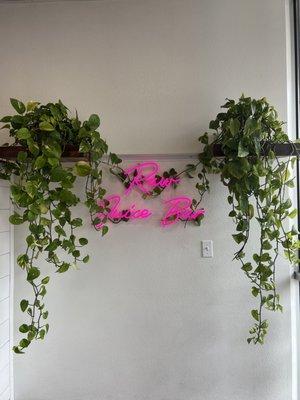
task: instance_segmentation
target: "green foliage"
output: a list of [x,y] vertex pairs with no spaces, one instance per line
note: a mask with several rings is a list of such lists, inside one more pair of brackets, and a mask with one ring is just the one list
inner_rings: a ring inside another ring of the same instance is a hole
[[[297,249],[299,248],[298,233],[295,229],[289,230],[286,222],[288,218],[295,218],[297,211],[293,209],[287,192],[288,188],[293,187],[293,179],[290,172],[294,159],[278,159],[273,151],[275,143],[291,143],[282,128],[283,122],[279,121],[276,110],[263,98],[258,100],[242,96],[238,102],[229,99],[224,106],[225,112],[219,113],[214,121],[210,121],[210,129],[214,129],[216,133],[213,140],[209,143],[207,132],[198,139],[204,146],[199,158],[199,163],[195,166],[202,165],[202,170],[198,176],[201,182],[196,185],[201,197],[209,187],[207,176],[208,172],[220,173],[221,181],[229,190],[228,202],[231,208],[229,215],[235,223],[236,233],[232,235],[234,240],[239,245],[239,249],[233,257],[241,263],[241,268],[251,283],[251,293],[258,301],[258,308],[252,310],[251,314],[254,320],[254,324],[250,330],[249,342],[262,344],[268,328],[268,323],[263,317],[263,309],[274,311],[283,311],[276,285],[276,271],[277,261],[281,248],[291,264],[298,264]],[[258,251],[250,258],[245,254],[251,228],[258,222],[260,231]],[[213,148],[214,144],[220,144],[225,155],[224,159],[218,159],[213,156]]]
[[[83,225],[82,218],[72,218],[72,210],[80,201],[73,191],[74,183],[78,176],[86,179],[85,192],[86,196],[85,203],[89,210],[92,225],[101,230],[102,236],[108,233],[107,218],[102,219],[100,226],[96,213],[109,211],[109,203],[104,197],[106,192],[102,185],[102,164],[108,165],[111,173],[118,177],[127,188],[131,180],[119,165],[122,161],[115,153],[108,153],[108,147],[98,131],[101,119],[93,113],[86,122],[80,122],[76,113],[75,119],[69,116],[67,107],[60,102],[41,105],[37,102],[30,102],[26,105],[15,99],[11,99],[11,103],[17,114],[3,117],[1,121],[9,131],[15,145],[21,145],[25,150],[18,153],[17,161],[1,163],[0,178],[11,180],[11,198],[17,209],[10,217],[10,222],[16,225],[27,223],[26,252],[17,257],[17,263],[25,272],[27,281],[31,286],[34,294],[32,302],[24,298],[20,303],[21,311],[29,316],[29,324],[23,323],[18,330],[25,335],[13,350],[21,355],[34,339],[43,339],[49,330],[48,313],[45,309],[44,298],[50,278],[41,276],[38,259],[44,255],[47,261],[53,264],[57,273],[64,273],[79,262],[87,263],[90,256],[80,254],[89,241],[83,237],[77,239],[76,230]],[[241,263],[242,270],[251,283],[251,292],[259,305],[250,312],[254,322],[248,342],[263,343],[269,324],[263,317],[263,310],[283,311],[276,285],[276,267],[281,248],[292,265],[298,263],[297,251],[299,246],[297,229],[287,230],[287,220],[297,215],[287,194],[288,189],[295,187],[290,172],[294,159],[278,159],[273,150],[276,143],[291,143],[282,128],[283,123],[279,121],[275,110],[264,98],[257,100],[242,96],[237,103],[229,99],[224,106],[225,112],[219,113],[208,127],[216,131],[214,139],[210,142],[208,133],[204,133],[199,139],[203,147],[196,164],[189,164],[179,174],[172,168],[161,175],[165,178],[178,177],[185,173],[189,178],[198,177],[196,187],[200,198],[193,200],[191,208],[196,211],[209,187],[208,173],[219,173],[222,181],[229,191],[228,200],[231,209],[229,215],[235,223],[236,231],[232,236],[239,248],[233,257]],[[74,145],[87,155],[87,160],[77,162],[72,168],[63,166],[61,157],[66,145]],[[251,227],[258,223],[260,231],[258,249],[250,258],[246,253]],[[213,149],[215,144],[221,145],[225,158],[219,159],[214,157]],[[158,187],[145,197],[158,197],[165,189]],[[201,225],[202,215],[195,223]],[[157,175],[158,182],[162,176]]]
[[[11,198],[17,210],[10,218],[11,223],[17,225],[25,223],[29,226],[25,253],[18,256],[17,263],[25,271],[27,282],[31,285],[33,292],[33,300],[23,299],[20,304],[21,311],[27,314],[29,318],[28,324],[22,324],[19,329],[25,336],[13,350],[19,354],[35,339],[43,339],[49,328],[45,321],[48,317],[48,313],[45,309],[44,299],[50,277],[40,278],[41,273],[39,260],[43,255],[55,268],[56,272],[62,273],[81,262],[88,263],[89,256],[81,254],[83,246],[87,245],[88,240],[81,237],[77,240],[76,231],[82,224],[81,218],[72,218],[72,209],[81,201],[73,192],[74,183],[78,175],[86,177],[86,203],[94,223],[94,215],[98,210],[97,199],[103,198],[105,191],[102,186],[102,158],[109,149],[97,130],[100,124],[100,118],[94,114],[86,121],[80,122],[77,115],[73,118],[69,116],[67,107],[61,102],[42,105],[37,102],[29,102],[26,106],[19,100],[11,99],[11,103],[17,114],[2,118],[1,122],[5,123],[14,141],[13,145],[23,146],[25,150],[19,152],[16,161],[1,163],[0,177],[11,181]],[[61,157],[66,145],[74,145],[87,155],[88,161],[79,161],[73,168],[63,166]],[[103,235],[107,233],[108,227],[103,225],[101,229]],[[120,162],[116,156],[115,161]],[[114,166],[113,161],[110,166]]]

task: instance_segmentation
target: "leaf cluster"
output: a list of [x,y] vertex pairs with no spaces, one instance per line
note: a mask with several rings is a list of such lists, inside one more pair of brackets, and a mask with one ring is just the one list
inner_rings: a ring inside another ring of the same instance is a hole
[[[55,269],[56,273],[64,273],[72,267],[76,268],[79,262],[87,263],[90,256],[82,254],[83,247],[89,242],[85,237],[78,237],[77,231],[83,224],[82,219],[73,217],[73,209],[81,201],[74,192],[74,184],[78,176],[86,178],[86,203],[92,215],[97,206],[96,200],[103,197],[105,190],[102,186],[102,158],[108,151],[108,147],[98,131],[100,120],[94,113],[84,122],[80,121],[77,114],[73,117],[69,116],[68,108],[60,101],[43,105],[37,102],[24,103],[16,99],[11,99],[11,104],[17,114],[2,117],[1,121],[8,130],[15,146],[22,146],[22,151],[19,151],[16,161],[1,163],[0,177],[10,181],[11,198],[16,210],[10,217],[10,222],[15,225],[26,224],[28,228],[25,252],[17,257],[17,264],[25,271],[25,279],[32,286],[33,300],[23,299],[20,303],[21,311],[28,315],[30,321],[21,325],[19,331],[25,335],[14,349],[15,353],[22,353],[34,339],[43,339],[50,328],[47,322],[48,313],[45,309],[44,298],[50,278],[41,276],[40,258],[44,257]],[[62,162],[62,154],[67,145],[78,146],[80,151],[87,154],[87,160],[78,162],[72,167],[66,167]],[[106,233],[108,229],[104,224],[101,232]]]
[[[276,284],[276,268],[281,249],[292,265],[299,262],[297,252],[299,247],[298,233],[295,228],[288,230],[287,220],[296,216],[297,212],[288,196],[288,189],[294,187],[294,178],[290,175],[295,159],[279,159],[274,152],[274,148],[277,143],[289,143],[293,146],[283,129],[283,122],[279,120],[276,110],[264,99],[254,99],[243,96],[236,102],[230,99],[221,107],[225,110],[218,114],[214,120],[210,122],[209,128],[215,131],[213,140],[209,141],[208,133],[203,134],[199,139],[203,146],[202,151],[199,155],[199,162],[202,166],[197,187],[201,194],[209,189],[207,173],[219,173],[222,182],[228,189],[228,200],[231,210],[229,214],[235,224],[236,232],[232,235],[234,240],[240,247],[233,257],[241,263],[241,268],[251,283],[251,293],[258,301],[258,307],[250,311],[255,324],[250,328],[248,342],[263,343],[268,327],[268,322],[263,317],[263,310],[282,311]],[[259,243],[257,251],[250,258],[245,254],[250,234],[259,225]],[[225,157],[221,159],[214,158],[214,144],[221,145]]]

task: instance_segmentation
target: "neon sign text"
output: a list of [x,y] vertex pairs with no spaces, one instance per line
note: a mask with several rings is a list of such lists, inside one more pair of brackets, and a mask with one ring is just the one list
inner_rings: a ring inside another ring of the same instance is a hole
[[180,177],[172,177],[166,178],[162,177],[158,177],[159,165],[158,163],[152,161],[138,164],[126,169],[125,172],[126,175],[131,178],[130,183],[128,187],[125,192],[126,196],[130,193],[135,186],[144,193],[148,194],[157,187],[161,188],[165,188],[170,186],[174,184],[178,184],[180,181]]
[[[148,209],[144,208],[145,209],[137,209],[135,204],[132,204],[127,210],[122,210],[118,209],[121,202],[121,196],[117,195],[111,195],[106,198],[109,204],[110,211],[106,212],[101,212],[97,214],[97,218],[101,221],[106,219],[117,220],[127,219],[125,220],[138,219],[145,219],[151,216],[152,212]],[[103,226],[103,222],[100,222],[95,228],[99,229]],[[98,205],[103,208],[103,201],[99,200]]]
[[[156,188],[164,189],[176,185],[181,181],[179,177],[170,175],[161,177],[159,174],[159,164],[153,161],[135,164],[129,167],[124,171],[129,180],[128,185],[125,190],[125,196],[128,196],[135,187],[144,194],[149,194]],[[96,215],[98,222],[95,227],[100,230],[107,221],[115,222],[134,220],[143,220],[148,219],[153,215],[153,211],[148,208],[138,208],[135,203],[130,204],[126,209],[121,209],[121,203],[122,197],[118,194],[114,194],[98,200],[99,211]],[[169,199],[163,202],[166,208],[160,222],[162,227],[167,227],[175,224],[179,221],[189,221],[196,220],[204,215],[206,210],[202,209],[193,209],[192,198],[185,196],[177,196]]]
[[[119,195],[112,195],[106,198],[109,203],[109,211],[105,212],[104,211],[97,213],[97,217],[100,221],[95,227],[100,230],[106,220],[119,221],[123,220],[146,219],[154,214],[151,210],[146,208],[138,209],[134,203],[126,210],[119,209],[121,198]],[[179,221],[188,221],[195,220],[200,216],[204,215],[204,209],[192,210],[191,208],[192,200],[188,197],[176,197],[164,202],[168,207],[161,221],[161,226],[166,227],[172,225]],[[98,205],[103,208],[103,201],[99,201]]]
[[204,215],[205,212],[204,209],[191,210],[192,200],[188,197],[182,196],[184,197],[180,197],[172,198],[164,203],[170,206],[168,210],[161,221],[161,225],[164,226],[172,225],[173,224],[180,220],[184,221],[188,221],[195,220],[200,216]]

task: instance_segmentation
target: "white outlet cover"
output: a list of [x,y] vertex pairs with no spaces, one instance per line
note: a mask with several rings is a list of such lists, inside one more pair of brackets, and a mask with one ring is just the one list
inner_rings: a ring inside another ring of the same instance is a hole
[[202,256],[204,258],[212,258],[213,256],[213,241],[211,240],[204,240],[201,242]]

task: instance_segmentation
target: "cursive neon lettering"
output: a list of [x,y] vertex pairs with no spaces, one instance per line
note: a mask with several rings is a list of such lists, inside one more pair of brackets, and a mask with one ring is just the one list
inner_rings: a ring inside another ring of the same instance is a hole
[[159,166],[156,162],[151,161],[142,163],[132,166],[125,170],[125,174],[130,178],[130,182],[128,187],[125,191],[126,196],[131,192],[134,187],[136,187],[145,194],[149,194],[152,190],[158,187],[161,188],[165,188],[174,184],[178,184],[180,182],[180,178],[176,177],[172,177],[166,178],[158,176]]
[[[128,167],[124,172],[128,179],[128,185],[125,191],[125,195],[130,194],[133,189],[136,188],[145,194],[150,194],[156,188],[164,189],[173,185],[177,185],[180,181],[180,179],[173,170],[173,176],[167,173],[162,176],[159,175],[159,163],[152,161],[148,161]],[[118,222],[123,221],[148,219],[154,214],[149,208],[139,208],[133,203],[125,209],[121,209],[121,196],[117,194],[113,194],[104,199],[99,199],[97,203],[99,207],[99,211],[96,216],[99,222],[96,226],[97,229],[101,229],[107,221]],[[170,199],[164,202],[167,208],[161,220],[161,226],[165,227],[173,225],[179,221],[191,221],[203,216],[205,212],[203,208],[199,209],[193,209],[193,202],[191,198],[186,196],[178,196]]]
[[[123,218],[131,220],[134,219],[145,219],[151,216],[152,212],[148,209],[136,209],[136,205],[132,204],[129,209],[123,210],[119,210],[118,208],[121,202],[121,197],[118,195],[112,195],[105,198],[109,203],[109,211],[105,212],[105,211],[98,212],[96,216],[100,221],[96,226],[97,229],[100,229],[103,225],[103,220],[107,218],[113,220],[120,220]],[[97,202],[100,207],[103,207],[103,200]]]
[[189,197],[181,196],[183,197],[179,197],[173,198],[165,202],[169,207],[162,220],[161,221],[161,225],[165,227],[174,224],[180,220],[188,221],[197,219],[197,218],[205,213],[204,209],[193,210],[191,209],[192,201]]

